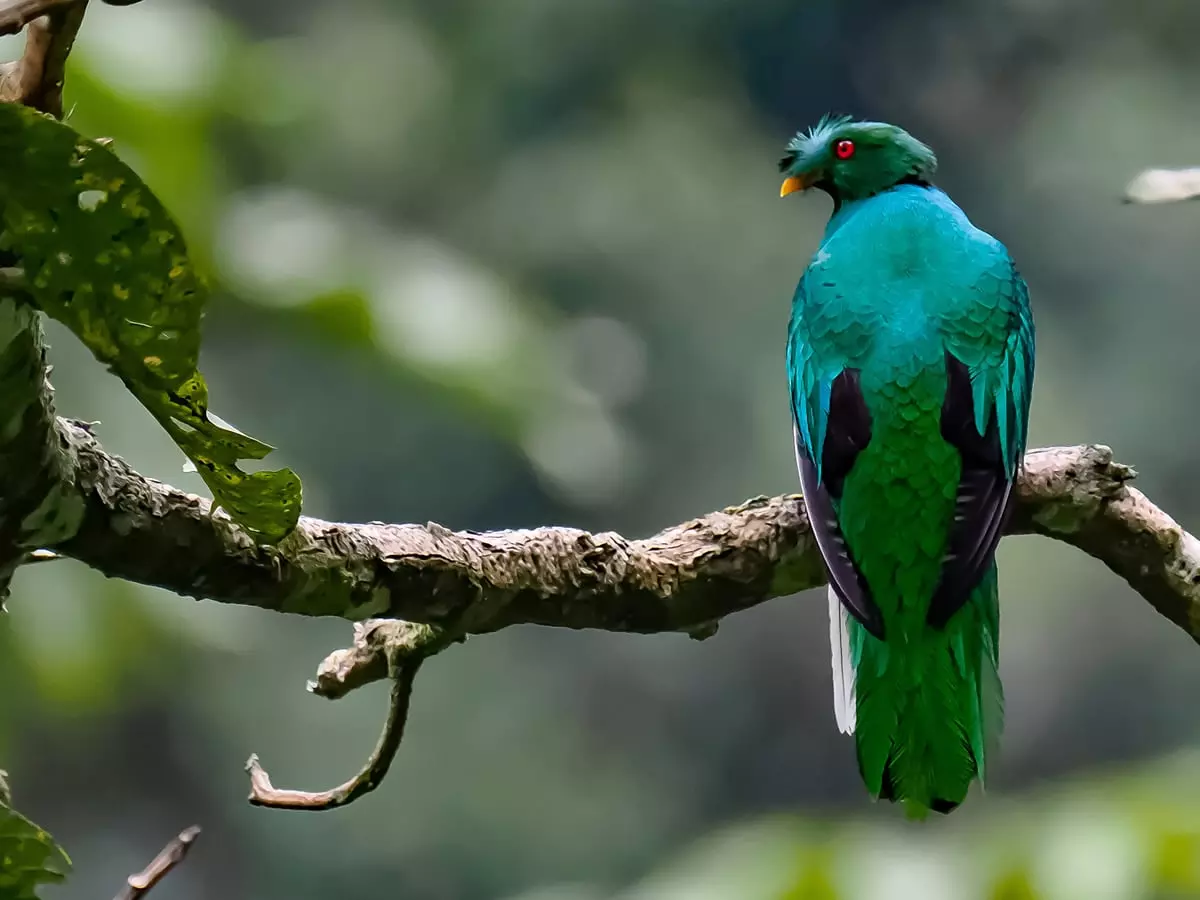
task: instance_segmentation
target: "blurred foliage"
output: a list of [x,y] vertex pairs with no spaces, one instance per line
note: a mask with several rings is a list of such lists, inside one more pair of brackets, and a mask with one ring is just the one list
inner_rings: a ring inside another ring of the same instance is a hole
[[204,290],[187,256],[185,242],[169,215],[138,176],[100,143],[84,140],[69,127],[26,107],[0,104],[0,204],[4,217],[4,249],[20,257],[27,289],[41,310],[68,326],[100,361],[106,363],[167,431],[195,465],[220,506],[261,541],[277,542],[294,528],[300,513],[301,485],[291,470],[245,474],[238,469],[238,461],[263,459],[273,448],[223,425],[208,413],[207,385],[197,369]]
[[70,867],[70,861],[62,850],[46,832],[10,808],[11,800],[4,773],[0,771],[0,900],[36,900],[38,889],[41,885],[61,882]]
[[[1200,755],[1189,750],[1135,775],[1075,783],[1040,792],[1017,803],[1001,800],[983,817],[976,810],[958,823],[908,829],[901,839],[891,824],[851,820],[834,824],[814,818],[776,817],[724,829],[705,840],[645,884],[617,895],[622,900],[685,898],[692,900],[833,900],[877,897],[940,900],[1039,900],[1050,898],[1165,900],[1200,896]],[[533,894],[543,900],[560,900],[552,891]]]
[[[117,10],[92,3],[67,72],[68,123],[84,135],[107,138],[177,219],[195,265],[212,283],[202,363],[215,396],[305,477],[306,511],[343,520],[428,521],[475,529],[561,523],[641,534],[757,494],[796,490],[782,358],[789,295],[829,213],[821,199],[779,203],[774,163],[789,134],[831,108],[900,122],[937,148],[943,184],[975,220],[1010,245],[1032,287],[1041,349],[1031,436],[1035,445],[1102,440],[1141,472],[1142,488],[1187,526],[1200,512],[1194,456],[1200,425],[1180,413],[1199,386],[1196,207],[1132,208],[1117,203],[1121,186],[1144,165],[1193,165],[1200,157],[1199,60],[1187,49],[1199,7],[1177,2],[786,0],[459,0],[255,0],[156,0]],[[1098,564],[1046,541],[1020,537],[1000,548],[1008,729],[988,794],[919,829],[864,797],[849,744],[832,725],[825,605],[815,593],[732,616],[710,641],[520,629],[471,640],[431,663],[418,689],[405,745],[383,789],[347,810],[313,818],[245,808],[241,761],[251,749],[269,757],[280,782],[322,788],[357,768],[375,736],[382,697],[371,692],[322,705],[302,691],[316,661],[349,638],[349,627],[191,601],[103,579],[68,562],[22,569],[0,635],[0,758],[16,775],[23,807],[70,847],[79,873],[57,895],[70,900],[104,896],[183,823],[202,822],[206,841],[164,887],[186,897],[633,900],[816,897],[958,900],[992,896],[1113,900],[1200,896],[1194,882],[1200,653]],[[101,440],[146,473],[200,492],[206,488],[150,417],[60,329],[51,331],[58,403],[64,414],[102,420]]]

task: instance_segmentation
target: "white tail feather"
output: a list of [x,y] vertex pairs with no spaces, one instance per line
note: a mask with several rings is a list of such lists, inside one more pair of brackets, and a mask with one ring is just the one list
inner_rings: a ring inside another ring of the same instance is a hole
[[832,587],[828,588],[830,627],[830,636],[835,716],[840,733],[853,734],[856,726],[856,707],[855,674],[851,658],[849,639],[848,614]]

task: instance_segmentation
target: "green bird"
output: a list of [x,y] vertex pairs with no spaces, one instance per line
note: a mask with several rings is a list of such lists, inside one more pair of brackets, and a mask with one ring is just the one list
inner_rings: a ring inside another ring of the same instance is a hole
[[985,782],[986,762],[1003,725],[1003,696],[999,673],[999,608],[995,552],[1013,501],[1014,480],[1022,466],[1034,373],[1035,338],[1027,287],[1003,243],[976,227],[946,194],[931,184],[937,161],[931,149],[895,125],[829,116],[789,142],[779,168],[786,176],[780,196],[816,187],[832,196],[834,207],[822,241],[795,290],[788,335],[787,362],[797,460],[805,506],[828,576],[835,716],[840,731],[854,735],[859,771],[872,796],[902,803],[913,818],[957,809],[975,778]]

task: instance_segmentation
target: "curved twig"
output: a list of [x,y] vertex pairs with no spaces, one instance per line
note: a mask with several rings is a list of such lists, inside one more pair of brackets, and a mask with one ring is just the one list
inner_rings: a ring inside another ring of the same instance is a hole
[[251,782],[249,801],[254,805],[282,809],[317,811],[333,809],[349,804],[375,789],[386,775],[402,741],[410,704],[414,679],[424,659],[425,655],[413,655],[398,661],[391,676],[393,681],[388,714],[384,728],[365,766],[350,780],[330,790],[311,792],[275,788],[267,772],[261,765],[256,754],[252,754],[245,765]]

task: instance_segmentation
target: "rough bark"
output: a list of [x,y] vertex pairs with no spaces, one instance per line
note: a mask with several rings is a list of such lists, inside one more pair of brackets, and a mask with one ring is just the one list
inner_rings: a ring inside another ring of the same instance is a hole
[[[87,563],[107,575],[165,588],[182,595],[305,615],[403,621],[396,626],[373,622],[358,631],[354,647],[330,657],[313,688],[328,697],[386,675],[383,648],[409,639],[408,622],[427,623],[452,636],[484,633],[520,623],[629,632],[682,631],[704,637],[720,618],[770,599],[821,585],[825,577],[799,496],[757,498],[636,540],[560,527],[484,533],[451,531],[438,525],[343,524],[303,517],[296,532],[276,547],[257,545],[206,500],[145,477],[103,450],[87,424],[49,419],[48,385],[42,380],[38,404],[27,404],[19,435],[37,434],[50,421],[54,438],[42,441],[42,456],[28,449],[0,469],[0,498],[27,497],[22,506],[72,512],[46,517],[55,527],[38,532],[41,546]],[[1135,473],[1100,446],[1039,449],[1028,454],[1009,533],[1038,533],[1074,545],[1105,563],[1168,619],[1200,641],[1200,543],[1129,484]],[[11,390],[0,393],[0,411],[10,420]]]
[[[703,631],[724,616],[776,597],[825,584],[825,576],[799,495],[760,498],[680,524],[642,540],[560,527],[481,533],[452,531],[437,525],[341,524],[303,517],[296,532],[276,547],[256,545],[203,499],[144,477],[104,451],[86,427],[60,420],[58,431],[76,464],[75,480],[85,508],[78,532],[51,547],[115,577],[163,587],[180,594],[304,615],[399,619],[430,624],[457,634],[484,633],[520,623],[628,632]],[[1200,640],[1200,544],[1129,484],[1134,471],[1114,461],[1108,447],[1084,446],[1036,450],[1027,455],[1010,533],[1038,533],[1072,544],[1106,563],[1166,617]]]
[[[76,531],[49,548],[90,565],[107,575],[166,588],[182,595],[305,615],[341,617],[357,621],[352,647],[334,652],[321,666],[310,690],[334,699],[362,685],[388,677],[398,659],[436,652],[457,638],[524,623],[627,632],[679,631],[707,637],[722,617],[770,599],[825,584],[825,576],[799,495],[757,498],[636,540],[560,527],[484,533],[450,531],[438,525],[343,524],[302,517],[296,532],[275,548],[257,545],[204,499],[147,478],[104,451],[87,425],[57,420],[61,458],[74,463],[68,478],[83,509]],[[1100,445],[1035,450],[1027,455],[1009,534],[1039,534],[1072,544],[1103,562],[1165,617],[1200,641],[1200,543],[1129,483],[1136,474]],[[0,497],[5,492],[5,470],[0,472]]]
[[[296,532],[275,548],[256,545],[203,499],[138,475],[126,463],[105,453],[87,427],[62,421],[58,428],[77,463],[76,479],[84,501],[84,516],[77,534],[52,548],[113,576],[163,587],[180,594],[304,615],[401,619],[432,624],[463,633],[481,633],[523,623],[634,632],[689,631],[774,597],[825,584],[825,577],[799,495],[760,498],[680,524],[648,538],[632,540],[610,532],[595,534],[563,527],[481,533],[451,531],[438,525],[341,524],[303,517]],[[1127,483],[1134,475],[1102,446],[1038,449],[1027,456],[1011,533],[1040,533],[1073,544],[1107,563],[1169,618],[1196,637],[1200,630],[1192,625],[1200,591],[1190,580],[1200,563],[1192,538]]]

